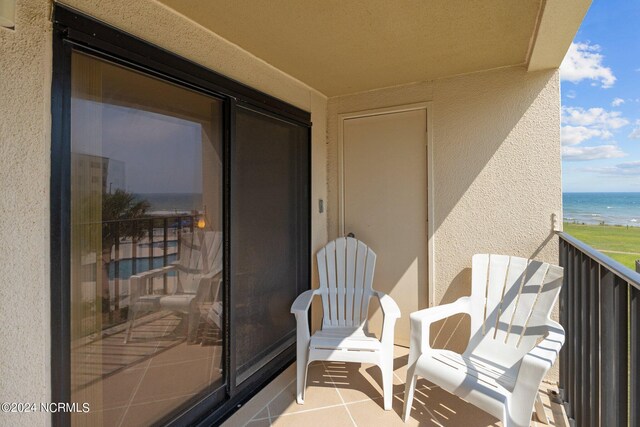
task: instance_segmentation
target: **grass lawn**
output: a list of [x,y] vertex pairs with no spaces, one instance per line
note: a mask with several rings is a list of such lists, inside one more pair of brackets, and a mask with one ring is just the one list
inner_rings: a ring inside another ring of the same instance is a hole
[[[564,231],[569,234],[600,251],[635,271],[635,260],[640,258],[640,227],[609,226],[595,225],[581,225],[569,223],[564,223]],[[626,252],[624,253],[613,253],[609,251]]]

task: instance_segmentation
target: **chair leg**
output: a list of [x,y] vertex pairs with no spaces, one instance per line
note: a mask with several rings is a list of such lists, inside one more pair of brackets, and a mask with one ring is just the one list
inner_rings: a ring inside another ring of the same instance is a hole
[[194,344],[197,340],[197,331],[199,326],[200,314],[199,310],[195,308],[192,308],[187,316],[187,344]]
[[304,404],[304,401],[306,385],[308,366],[308,362],[299,360],[297,362],[297,387],[296,402],[301,405]]
[[126,333],[125,332],[124,344],[127,344],[130,339],[131,339],[132,331],[134,324],[137,312],[134,310],[132,310],[131,318],[128,325]]
[[535,404],[534,402],[535,413],[538,420],[539,421],[547,425],[550,425],[549,420],[545,412],[543,403],[542,402],[539,392],[537,392],[536,395]]
[[386,411],[392,409],[393,391],[393,366],[392,361],[390,365],[388,360],[381,367],[382,374],[383,392],[384,410]]
[[405,386],[404,400],[403,415],[403,421],[406,423],[409,417],[411,410],[417,379],[417,375],[415,375],[415,365],[408,367],[407,376]]

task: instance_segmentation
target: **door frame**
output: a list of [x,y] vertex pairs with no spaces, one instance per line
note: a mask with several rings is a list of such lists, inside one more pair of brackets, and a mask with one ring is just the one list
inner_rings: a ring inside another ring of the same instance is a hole
[[[236,333],[232,317],[233,281],[231,274],[231,211],[232,183],[231,170],[233,166],[231,149],[235,144],[235,116],[237,107],[249,109],[261,114],[306,128],[308,150],[305,166],[308,170],[308,175],[302,184],[308,189],[297,213],[308,222],[300,234],[302,264],[299,274],[305,278],[305,290],[311,287],[311,259],[305,255],[311,252],[311,114],[295,106],[195,63],[58,3],[53,5],[51,107],[50,235],[50,329],[51,353],[50,392],[52,402],[71,402],[71,314],[70,309],[71,209],[71,160],[70,130],[71,56],[73,51],[84,53],[125,67],[223,101],[223,291],[224,362],[225,382],[218,388],[199,393],[193,400],[159,420],[154,424],[173,425],[218,425],[295,361],[295,343],[291,344],[258,370],[256,374],[236,386],[235,358],[234,351]],[[56,427],[70,425],[70,412],[59,411],[50,414],[51,424]]]
[[433,158],[433,101],[391,106],[374,109],[338,114],[338,144],[337,148],[338,162],[338,231],[340,236],[345,236],[344,221],[345,210],[344,167],[344,125],[346,120],[359,118],[421,110],[425,110],[427,119],[427,141],[426,145],[427,163],[427,193],[426,197],[427,203],[427,240],[428,288],[427,293],[428,299],[427,303],[428,307],[433,307],[435,298],[435,263],[433,262],[435,253],[434,222],[434,199]]

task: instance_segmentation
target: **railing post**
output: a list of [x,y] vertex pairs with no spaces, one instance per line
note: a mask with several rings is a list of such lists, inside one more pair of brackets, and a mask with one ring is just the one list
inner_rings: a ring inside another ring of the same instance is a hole
[[600,267],[598,263],[591,259],[590,265],[589,294],[589,345],[588,349],[589,369],[589,392],[590,398],[589,405],[590,409],[589,413],[589,417],[593,426],[600,426],[600,404],[601,400],[600,379],[600,307],[599,303],[600,299]]
[[132,275],[135,275],[137,272],[137,246],[138,226],[138,219],[133,220],[132,231],[133,236],[131,246],[131,265]]
[[631,287],[630,294],[630,332],[629,336],[630,346],[630,370],[629,374],[630,382],[630,397],[629,401],[630,409],[630,427],[640,427],[640,335],[640,290]]
[[574,369],[576,356],[575,351],[574,336],[575,338],[573,302],[575,295],[574,287],[575,281],[574,267],[575,261],[575,248],[571,245],[568,250],[567,265],[565,269],[565,273],[568,277],[567,290],[567,323],[566,332],[567,336],[565,342],[568,357],[567,364],[567,377],[566,400],[568,402],[567,409],[567,415],[570,419],[574,417],[574,399],[575,380]]
[[[164,217],[163,220],[163,266],[167,266],[168,262],[168,218]],[[167,294],[167,275],[163,273],[163,294]]]
[[113,226],[114,226],[114,240],[115,244],[114,259],[114,308],[116,321],[120,321],[120,292],[119,288],[120,266],[120,222],[116,221]]
[[628,307],[629,299],[629,286],[627,282],[616,276],[614,291],[614,311],[616,330],[615,328],[616,351],[615,358],[616,362],[614,366],[615,371],[614,374],[617,381],[616,390],[618,394],[617,402],[618,416],[616,425],[622,426],[626,426],[628,421],[629,397],[628,391],[629,381],[628,357],[629,345],[628,339],[629,317]]
[[[147,234],[148,238],[148,269],[151,270],[154,268],[153,265],[153,234],[154,228],[153,219],[149,219],[148,226]],[[148,293],[153,295],[154,279],[152,278],[148,280],[149,286]]]
[[582,354],[581,344],[582,338],[582,328],[580,311],[581,275],[582,272],[581,267],[582,253],[574,248],[573,277],[573,282],[571,286],[573,291],[572,304],[572,310],[573,318],[572,322],[573,338],[573,347],[572,394],[573,400],[572,405],[572,416],[576,421],[577,425],[582,425],[581,409],[581,376]]
[[616,394],[614,389],[616,386],[614,371],[615,355],[614,318],[614,274],[607,270],[601,272],[600,284],[601,326],[601,386],[603,391],[602,400],[602,424],[606,425],[614,421],[616,417]]
[[[564,402],[567,401],[566,391],[568,383],[567,378],[568,366],[567,368],[568,356],[568,351],[566,345],[561,348],[559,358],[560,356],[560,379],[559,384],[561,392],[561,397]],[[567,324],[568,284],[568,276],[565,269],[565,273],[563,276],[563,284],[560,292],[559,301],[560,323],[566,331],[568,327]],[[559,240],[559,247],[560,266],[567,267],[568,245],[561,237]]]
[[610,271],[606,270],[601,278],[602,312],[602,387],[603,393],[602,406],[602,424],[608,426],[627,426],[627,410],[628,406],[627,383],[628,370],[627,365],[627,284],[618,278]]
[[579,344],[580,356],[578,357],[580,369],[577,373],[578,383],[577,387],[580,392],[579,400],[580,404],[579,418],[580,420],[579,425],[585,427],[590,427],[592,424],[589,415],[589,411],[590,407],[589,403],[591,390],[589,388],[589,374],[588,370],[589,366],[589,333],[588,329],[589,321],[589,286],[590,272],[589,268],[590,260],[585,254],[580,254],[580,277],[579,294],[576,299],[579,306],[580,319],[579,321],[581,334],[579,337]]

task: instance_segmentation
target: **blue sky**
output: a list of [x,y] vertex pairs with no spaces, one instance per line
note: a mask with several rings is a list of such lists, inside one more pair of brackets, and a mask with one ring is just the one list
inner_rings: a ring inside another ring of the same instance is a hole
[[640,192],[640,2],[625,0],[594,0],[561,67],[562,133],[563,155],[563,188],[565,192],[580,191],[635,191]]

